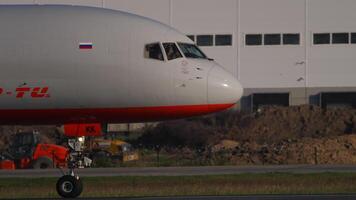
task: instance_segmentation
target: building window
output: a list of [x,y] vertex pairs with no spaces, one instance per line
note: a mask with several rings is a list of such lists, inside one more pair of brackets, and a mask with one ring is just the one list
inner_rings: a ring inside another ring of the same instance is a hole
[[232,35],[216,35],[215,38],[215,45],[218,46],[231,46],[232,44]]
[[151,44],[147,44],[145,47],[144,57],[147,58],[159,60],[163,61],[164,60],[162,51],[159,43],[155,43]]
[[264,37],[264,45],[280,45],[281,43],[281,35],[279,34],[265,34]]
[[283,34],[283,44],[286,45],[299,45],[300,43],[300,34]]
[[247,34],[245,37],[245,43],[247,46],[251,46],[262,45],[262,34]]
[[289,101],[290,97],[290,94],[288,93],[256,93],[252,94],[252,108],[255,112],[256,111],[260,108],[262,108],[265,106],[271,105],[280,106],[288,106],[290,105]]
[[187,35],[187,37],[193,41],[194,43],[195,41],[195,35]]
[[335,44],[348,44],[349,42],[349,33],[333,33],[332,36],[332,43]]
[[355,109],[356,107],[356,92],[322,92],[320,95],[320,99],[321,107],[324,108],[340,108]]
[[356,33],[351,33],[351,42],[352,44],[356,44]]
[[330,44],[330,34],[328,33],[315,33],[313,36],[313,43],[317,45],[320,44]]
[[168,60],[172,60],[174,59],[181,58],[182,56],[178,49],[178,48],[175,43],[163,43],[163,46],[165,50],[167,57]]
[[197,45],[200,46],[213,46],[213,35],[198,35],[197,38]]

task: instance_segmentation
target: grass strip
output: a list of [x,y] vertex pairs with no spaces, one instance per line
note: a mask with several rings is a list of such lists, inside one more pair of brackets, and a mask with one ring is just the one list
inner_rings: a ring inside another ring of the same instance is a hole
[[[106,177],[89,177],[83,178],[84,186],[82,197],[130,197],[153,196],[174,196],[197,195],[238,195],[261,194],[341,194],[356,193],[356,173],[326,173],[304,174],[280,173],[267,173],[263,174],[248,174],[226,175],[192,176],[140,176]],[[58,197],[54,187],[58,178],[35,178],[31,179],[25,178],[0,178],[0,198],[43,198]]]

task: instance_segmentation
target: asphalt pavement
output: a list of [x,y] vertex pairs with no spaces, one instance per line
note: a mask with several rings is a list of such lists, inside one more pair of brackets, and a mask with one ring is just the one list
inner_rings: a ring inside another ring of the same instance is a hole
[[[335,172],[351,172],[356,173],[356,165],[271,165],[269,166],[219,166],[197,167],[160,167],[138,168],[89,168],[76,170],[79,176],[84,177],[98,177],[121,176],[181,176],[204,175],[221,175],[232,174],[255,173],[312,173]],[[11,177],[21,177],[25,178],[44,177],[60,177],[62,174],[61,170],[57,169],[43,169],[41,170],[0,170],[0,178]]]

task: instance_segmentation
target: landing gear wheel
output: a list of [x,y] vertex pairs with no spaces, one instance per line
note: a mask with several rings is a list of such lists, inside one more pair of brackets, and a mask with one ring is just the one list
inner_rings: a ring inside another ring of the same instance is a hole
[[57,192],[61,197],[66,198],[75,198],[79,196],[82,192],[83,188],[83,184],[80,178],[70,175],[64,175],[66,176],[62,176],[57,182],[56,186]]

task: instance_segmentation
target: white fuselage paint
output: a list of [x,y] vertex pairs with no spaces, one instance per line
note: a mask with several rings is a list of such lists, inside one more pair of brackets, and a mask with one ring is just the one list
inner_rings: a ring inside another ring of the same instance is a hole
[[[144,48],[146,44],[157,42],[176,42],[193,43],[185,35],[170,27],[150,19],[123,12],[106,9],[75,6],[36,6],[0,6],[0,87],[3,91],[0,95],[0,110],[53,109],[127,108],[161,106],[224,104],[233,104],[239,100],[242,95],[242,88],[236,79],[231,75],[223,70],[216,62],[205,59],[191,59],[184,57],[168,61],[162,61],[144,58]],[[48,87],[45,97],[30,97],[35,87],[42,89]],[[32,91],[27,91],[20,98],[16,98],[16,89],[29,87]],[[81,49],[79,45],[91,45],[91,49]]]

